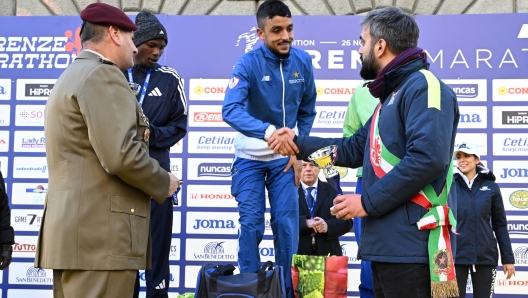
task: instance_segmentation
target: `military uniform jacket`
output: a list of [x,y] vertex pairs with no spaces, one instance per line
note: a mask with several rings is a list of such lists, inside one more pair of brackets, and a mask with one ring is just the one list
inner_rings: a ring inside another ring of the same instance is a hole
[[47,102],[45,114],[46,157],[49,170],[49,185],[39,237],[34,267],[71,270],[131,270],[144,269],[150,267],[150,196],[162,203],[166,197],[169,186],[169,176],[149,154],[145,134],[149,124],[120,70],[95,52],[83,51],[58,79]]

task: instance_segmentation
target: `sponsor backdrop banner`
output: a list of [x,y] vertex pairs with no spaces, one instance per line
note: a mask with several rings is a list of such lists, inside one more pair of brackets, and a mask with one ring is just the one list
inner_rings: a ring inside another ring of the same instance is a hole
[[[175,68],[185,80],[185,90],[189,103],[189,134],[171,149],[171,170],[186,182],[180,195],[180,205],[174,208],[173,239],[171,249],[171,278],[169,290],[171,295],[194,290],[198,270],[205,261],[236,263],[238,218],[236,202],[230,192],[230,172],[235,131],[222,121],[221,106],[234,65],[238,57],[262,44],[256,33],[254,16],[159,16],[171,38],[160,63]],[[485,164],[493,170],[501,187],[516,259],[517,273],[513,279],[505,281],[502,271],[498,273],[495,288],[496,297],[519,297],[528,292],[528,25],[523,14],[497,15],[465,15],[417,16],[421,34],[419,45],[427,51],[432,71],[457,93],[461,114],[457,144],[465,140],[476,143],[481,150]],[[81,48],[78,34],[81,23],[79,17],[0,17],[0,168],[6,180],[16,238],[13,263],[9,268],[0,273],[0,297],[51,297],[52,270],[33,268],[33,261],[47,185],[48,176],[43,129],[43,114],[46,102],[59,75],[75,59]],[[308,52],[312,56],[318,97],[312,135],[339,137],[350,97],[361,82],[359,71],[361,66],[359,53],[360,16],[295,16],[295,46]],[[349,297],[358,297],[359,264],[353,232],[341,238],[343,253],[349,257]],[[262,260],[275,260],[269,212],[266,212],[266,232],[260,250]],[[345,193],[355,191],[355,169],[339,168]],[[142,287],[145,275],[141,271]]]

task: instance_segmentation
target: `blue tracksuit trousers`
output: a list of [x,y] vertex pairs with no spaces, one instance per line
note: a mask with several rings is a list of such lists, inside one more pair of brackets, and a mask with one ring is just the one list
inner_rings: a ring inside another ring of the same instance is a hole
[[[359,287],[360,297],[363,298],[374,298],[373,285],[372,275],[371,262],[365,260],[361,260],[360,283]],[[354,230],[356,241],[359,248],[361,238],[362,218],[354,218]],[[362,178],[358,177],[357,181],[356,190],[356,194],[362,194]]]
[[264,221],[264,216],[266,205],[265,188],[267,189],[270,204],[271,226],[273,232],[276,264],[284,267],[286,288],[290,288],[288,297],[293,297],[292,284],[290,270],[292,255],[296,253],[298,245],[299,230],[298,221],[298,189],[294,182],[294,172],[292,167],[286,173],[284,170],[290,158],[285,158],[269,161],[262,161],[239,158],[235,158],[232,167],[232,183],[231,192],[238,202],[239,220],[240,227],[238,234],[238,261],[241,273],[257,272],[261,265],[259,250],[259,244],[263,238],[265,226]]

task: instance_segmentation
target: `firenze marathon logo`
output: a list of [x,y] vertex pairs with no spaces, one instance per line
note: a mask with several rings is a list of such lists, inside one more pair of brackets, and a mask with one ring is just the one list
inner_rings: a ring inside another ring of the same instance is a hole
[[505,125],[517,125],[521,124],[524,125],[528,125],[528,111],[502,111],[502,124]]
[[66,30],[63,36],[0,36],[0,68],[40,68],[38,69],[46,68],[48,69],[53,68],[64,69],[72,62],[80,52],[82,47],[79,35],[80,27],[78,27],[74,33],[70,30]]
[[455,93],[457,97],[458,98],[476,98],[478,95],[478,84],[461,84],[449,83],[451,84],[447,84]]
[[229,163],[200,163],[198,166],[198,177],[203,177],[207,176],[212,177],[230,177],[231,175],[231,164]]
[[227,260],[235,260],[235,255],[225,253],[223,245],[224,242],[208,242],[210,243],[206,244],[203,250],[203,254],[198,253],[194,253],[193,257],[196,259],[204,259]]

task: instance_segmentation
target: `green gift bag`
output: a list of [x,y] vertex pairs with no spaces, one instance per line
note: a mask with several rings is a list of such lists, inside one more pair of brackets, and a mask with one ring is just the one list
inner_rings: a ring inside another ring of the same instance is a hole
[[348,268],[348,258],[345,256],[328,256],[294,255],[292,259],[291,271],[293,286],[296,298],[320,298],[324,297],[341,298],[347,298]]

